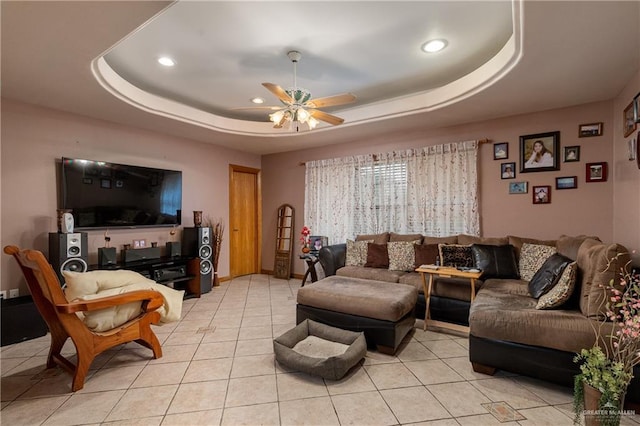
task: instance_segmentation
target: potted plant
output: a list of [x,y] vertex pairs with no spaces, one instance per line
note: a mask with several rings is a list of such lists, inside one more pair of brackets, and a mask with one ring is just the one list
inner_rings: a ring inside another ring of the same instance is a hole
[[580,424],[581,413],[585,413],[585,424],[619,425],[626,390],[633,377],[633,369],[640,361],[640,280],[638,276],[627,271],[628,264],[622,268],[619,285],[614,285],[614,279],[602,287],[606,294],[605,303],[607,319],[610,323],[611,332],[603,334],[604,320],[596,330],[596,343],[591,349],[583,349],[573,360],[580,365],[580,374],[576,375],[574,385],[574,423]]
[[300,240],[301,244],[301,250],[304,254],[309,253],[310,249],[309,247],[310,241],[310,237],[311,231],[310,227],[304,226],[302,227]]

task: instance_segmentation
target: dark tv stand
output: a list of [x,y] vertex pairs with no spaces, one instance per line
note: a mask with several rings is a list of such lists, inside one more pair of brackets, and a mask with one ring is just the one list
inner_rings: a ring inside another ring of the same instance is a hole
[[119,262],[115,264],[106,266],[102,266],[95,264],[89,266],[88,270],[118,270],[123,269],[135,271],[146,277],[159,283],[180,290],[185,290],[185,299],[190,298],[199,298],[201,294],[199,275],[199,258],[191,256],[178,256],[174,257],[165,257],[128,262]]

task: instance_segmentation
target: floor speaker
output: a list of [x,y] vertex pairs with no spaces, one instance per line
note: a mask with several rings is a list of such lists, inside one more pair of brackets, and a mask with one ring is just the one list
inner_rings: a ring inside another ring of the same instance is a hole
[[198,271],[191,271],[198,273],[200,284],[200,292],[205,293],[210,292],[212,287],[213,273],[213,268],[212,257],[213,253],[212,238],[212,229],[209,227],[188,227],[183,229],[182,252],[183,256],[191,256],[199,258],[198,267]]
[[61,271],[86,272],[88,268],[87,262],[88,256],[88,250],[87,233],[79,232],[73,233],[49,233],[49,260],[59,279],[62,285],[65,281]]

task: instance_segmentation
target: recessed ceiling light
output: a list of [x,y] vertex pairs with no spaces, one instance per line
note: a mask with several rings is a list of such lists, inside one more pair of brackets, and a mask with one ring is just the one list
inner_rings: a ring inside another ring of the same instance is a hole
[[170,67],[175,65],[175,61],[171,58],[167,56],[163,56],[159,58],[158,57],[158,61],[161,65],[165,66]]
[[437,52],[443,49],[447,44],[446,40],[440,39],[435,39],[424,43],[421,47],[421,48],[424,52],[431,53]]
[[262,104],[266,101],[264,99],[259,97],[256,97],[251,99],[251,102],[255,104]]

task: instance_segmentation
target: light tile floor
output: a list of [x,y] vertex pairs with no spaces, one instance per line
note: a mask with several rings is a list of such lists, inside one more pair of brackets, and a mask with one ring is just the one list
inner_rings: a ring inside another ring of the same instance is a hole
[[[279,280],[266,275],[252,275],[224,283],[199,299],[185,300],[182,321],[154,328],[163,346],[163,358],[156,360],[150,359],[150,351],[135,344],[127,344],[104,353],[95,360],[83,390],[70,393],[71,376],[57,369],[45,370],[44,365],[49,344],[48,336],[5,347],[1,351],[1,423],[7,425],[219,425],[391,425],[402,424],[425,425],[572,425],[572,390],[527,378],[501,372],[492,377],[473,372],[467,357],[467,339],[447,334],[422,331],[422,321],[418,322],[394,357],[369,350],[366,358],[341,381],[330,381],[291,371],[274,361],[272,339],[295,325],[295,299],[300,280]],[[640,416],[623,417],[623,425],[640,425]],[[74,354],[73,346],[68,344],[63,353]]]

